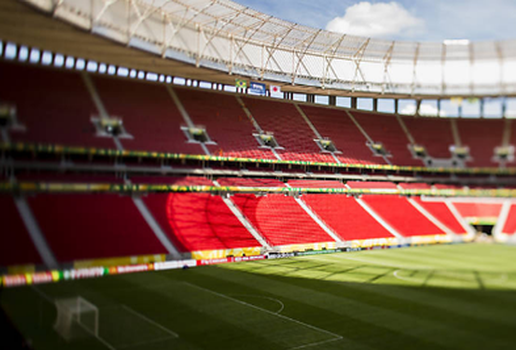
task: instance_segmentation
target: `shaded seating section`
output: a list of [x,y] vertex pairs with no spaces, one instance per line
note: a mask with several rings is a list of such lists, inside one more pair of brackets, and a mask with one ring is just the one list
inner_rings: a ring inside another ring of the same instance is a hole
[[320,194],[309,195],[302,196],[303,201],[340,237],[344,240],[358,240],[379,238],[394,237],[368,213],[363,209],[353,197],[348,197],[344,195]]
[[453,202],[453,204],[456,208],[462,217],[468,220],[476,221],[476,219],[482,219],[497,220],[501,210],[502,204],[496,203],[464,202]]
[[451,157],[450,146],[454,145],[454,141],[451,124],[449,119],[433,118],[427,118],[421,117],[417,118],[411,117],[403,117],[403,121],[417,144],[421,146],[424,146],[429,156],[436,158],[441,158],[448,159]]
[[364,136],[352,121],[344,110],[340,110],[311,106],[301,106],[302,109],[319,132],[322,137],[329,137],[334,143],[336,147],[343,154],[335,154],[342,163],[361,164],[386,164],[382,157],[374,156],[370,149],[366,145],[367,140]]
[[98,114],[79,72],[74,71],[38,68],[34,66],[9,63],[2,61],[0,65],[0,75],[2,79],[0,86],[0,99],[15,105],[17,109],[18,121],[26,127],[26,131],[11,131],[10,136],[12,141],[58,144],[89,147],[110,148],[115,148],[113,140],[109,138],[100,138],[95,136],[95,128],[91,121],[91,117]]
[[176,92],[194,124],[206,127],[206,130],[212,141],[216,142],[216,145],[208,145],[210,152],[215,155],[234,157],[238,157],[264,159],[276,159],[273,153],[268,149],[259,148],[259,144],[253,135],[256,131],[242,108],[234,96],[225,94],[177,88],[174,88]]
[[440,222],[450,229],[453,233],[458,234],[463,234],[467,233],[466,229],[462,225],[455,217],[444,202],[425,201],[419,198],[413,198],[419,204]]
[[0,207],[2,210],[2,218],[1,222],[2,232],[0,235],[0,266],[22,265],[31,264],[41,264],[42,261],[28,233],[16,207],[13,197],[6,195],[0,195]]
[[472,160],[467,162],[467,166],[480,167],[493,167],[498,166],[498,163],[494,162],[493,163],[494,149],[502,145],[502,141],[504,125],[504,120],[493,120],[485,119],[481,120],[463,119],[457,119],[457,124],[462,144],[469,147]]
[[336,162],[330,154],[323,154],[320,149],[314,141],[316,136],[304,120],[293,104],[282,102],[276,102],[263,99],[243,98],[243,100],[262,129],[267,132],[273,132],[276,140],[284,150],[277,150],[283,160],[313,161],[320,162]]
[[193,143],[187,143],[187,139],[180,127],[186,124],[163,84],[145,83],[127,79],[122,80],[106,76],[91,76],[110,117],[121,117],[127,133],[133,136],[133,139],[122,138],[121,141],[124,148],[132,150],[142,150],[175,153],[203,154],[200,145]]
[[392,164],[411,166],[422,166],[423,162],[418,159],[414,159],[408,148],[409,141],[398,121],[394,115],[390,115],[353,111],[351,112],[361,126],[374,142],[381,142],[391,155],[389,158]]
[[131,197],[106,194],[87,194],[83,195],[71,194],[55,195],[41,194],[27,199],[36,219],[58,261],[63,262],[69,262],[75,260],[157,254],[167,254],[167,252],[156,237],[132,201]]
[[516,233],[516,205],[512,204],[510,208],[509,213],[503,228],[502,231],[503,233],[512,235]]

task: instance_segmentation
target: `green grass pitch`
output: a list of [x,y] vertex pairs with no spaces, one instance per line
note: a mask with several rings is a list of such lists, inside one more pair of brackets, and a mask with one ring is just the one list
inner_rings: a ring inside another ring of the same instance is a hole
[[[484,244],[462,244],[320,255],[192,268],[188,270],[177,270],[121,275],[35,286],[5,289],[0,296],[1,304],[25,336],[30,339],[35,349],[106,349],[110,350],[169,349],[365,349],[516,349],[516,247]],[[80,296],[97,306],[99,311],[99,337],[84,335],[68,342],[58,335],[53,328],[57,313],[52,300]]]

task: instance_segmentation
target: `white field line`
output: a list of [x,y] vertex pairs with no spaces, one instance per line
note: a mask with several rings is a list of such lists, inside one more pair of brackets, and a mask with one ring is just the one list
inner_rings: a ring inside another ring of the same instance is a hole
[[304,348],[343,339],[343,337],[337,334],[331,332],[303,322],[271,311],[242,301],[231,297],[197,285],[186,282],[182,282],[185,284],[198,289],[218,296],[232,301],[255,309],[278,317],[299,324],[303,326],[332,336],[334,338],[328,340],[311,343],[296,347],[290,348],[290,350]]
[[266,299],[277,303],[280,305],[280,309],[277,311],[273,313],[278,314],[279,314],[284,310],[285,306],[281,301],[275,298],[270,297],[266,296],[257,295],[237,294],[232,294],[228,296],[236,297],[240,296],[241,297],[246,297],[257,298]]
[[178,334],[163,326],[155,321],[154,321],[138,312],[131,308],[125,305],[121,305],[121,307],[132,313],[137,316],[138,316],[149,323],[159,328],[174,337],[179,338]]
[[171,339],[175,339],[178,337],[170,336],[165,336],[167,337],[163,337],[150,340],[146,341],[139,342],[131,344],[120,346],[119,346],[117,350],[126,349],[133,347],[144,345],[147,345],[164,341]]
[[393,272],[394,277],[399,279],[401,280],[408,281],[414,283],[419,281],[416,281],[412,279],[404,277],[398,275],[398,272],[402,270],[400,269],[397,270]]

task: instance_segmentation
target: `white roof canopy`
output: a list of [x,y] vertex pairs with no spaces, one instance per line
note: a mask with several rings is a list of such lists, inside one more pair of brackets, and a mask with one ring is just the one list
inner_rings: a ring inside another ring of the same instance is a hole
[[283,83],[348,91],[354,93],[425,96],[477,96],[516,95],[516,40],[487,42],[447,41],[440,43],[425,42],[391,41],[344,35],[300,25],[270,16],[227,0],[21,0],[33,5],[81,28],[122,43],[169,58],[228,73]]

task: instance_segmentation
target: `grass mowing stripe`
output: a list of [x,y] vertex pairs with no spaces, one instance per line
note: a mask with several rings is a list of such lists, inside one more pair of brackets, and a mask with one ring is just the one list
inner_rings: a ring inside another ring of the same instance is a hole
[[232,301],[241,304],[261,311],[287,320],[293,322],[320,332],[325,333],[333,337],[333,339],[326,340],[322,342],[317,342],[312,344],[308,344],[292,348],[290,349],[297,349],[306,347],[318,344],[326,343],[330,341],[336,341],[342,339],[343,337],[339,335],[326,330],[320,328],[286,316],[276,313],[270,311],[245,302],[228,296],[224,294],[187,282],[183,282],[186,284],[204,291]]

